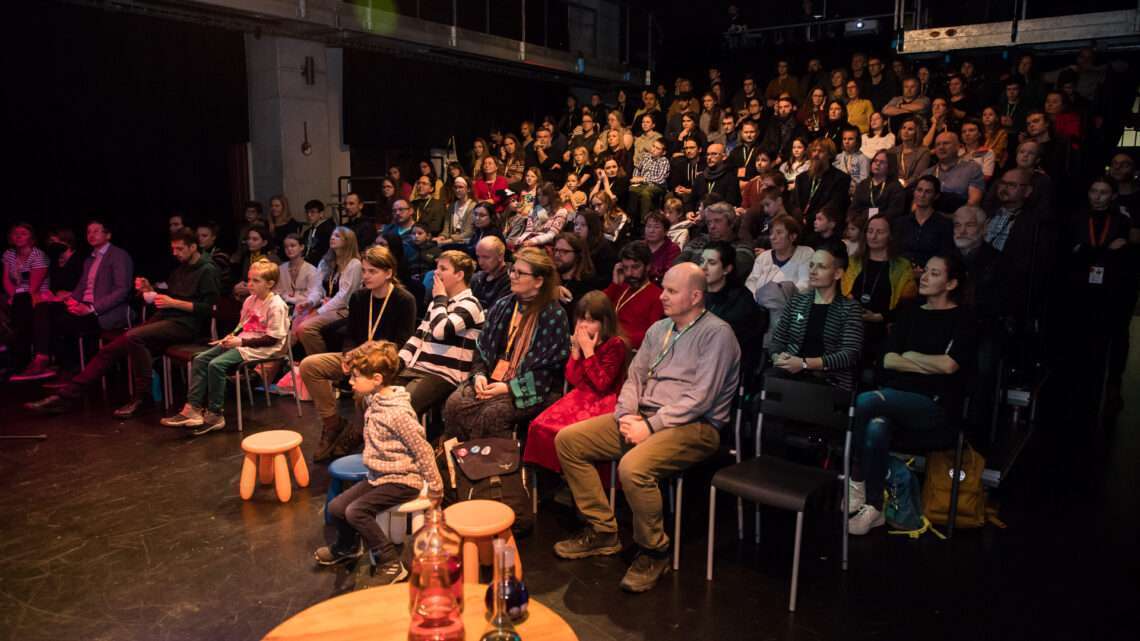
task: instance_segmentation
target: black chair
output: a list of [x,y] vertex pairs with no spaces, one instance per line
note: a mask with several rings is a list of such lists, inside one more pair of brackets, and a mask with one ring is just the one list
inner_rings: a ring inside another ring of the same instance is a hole
[[[804,514],[809,504],[838,479],[842,484],[840,520],[843,528],[842,547],[842,567],[846,571],[848,555],[847,527],[848,523],[847,507],[848,503],[847,482],[850,472],[850,460],[855,394],[823,384],[771,375],[765,377],[755,435],[756,457],[720,470],[713,477],[710,488],[709,521],[706,579],[712,581],[716,496],[718,489],[756,504],[797,512],[789,607],[789,611],[795,611]],[[841,475],[833,471],[788,461],[761,453],[761,440],[764,417],[778,418],[823,429],[836,435],[844,433],[843,470]],[[756,539],[759,543],[759,513],[757,509],[756,524]]]

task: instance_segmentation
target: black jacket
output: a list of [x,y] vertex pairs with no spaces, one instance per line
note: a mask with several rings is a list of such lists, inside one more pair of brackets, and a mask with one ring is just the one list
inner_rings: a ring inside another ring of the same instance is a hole
[[695,181],[692,194],[693,198],[692,205],[696,207],[708,193],[717,193],[727,202],[735,206],[741,206],[741,195],[735,167],[723,163],[714,169],[706,167],[704,172]]
[[818,211],[826,205],[838,212],[845,212],[849,209],[850,176],[830,165],[825,172],[821,175],[817,185],[809,172],[801,173],[795,180],[795,191],[798,207],[802,215],[802,219],[809,225]]

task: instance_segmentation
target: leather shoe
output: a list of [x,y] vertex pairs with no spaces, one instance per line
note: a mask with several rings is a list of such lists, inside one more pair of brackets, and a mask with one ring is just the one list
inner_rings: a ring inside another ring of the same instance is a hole
[[38,401],[30,402],[24,404],[25,409],[38,413],[49,414],[61,414],[69,411],[72,407],[72,401],[59,395],[50,395]]
[[149,403],[141,399],[135,399],[113,411],[113,417],[122,420],[130,419],[142,411],[148,408]]

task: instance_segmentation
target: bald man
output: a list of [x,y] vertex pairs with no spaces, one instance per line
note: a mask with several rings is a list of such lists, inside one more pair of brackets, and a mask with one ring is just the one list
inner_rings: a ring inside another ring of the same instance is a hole
[[505,260],[505,254],[506,248],[502,240],[494,236],[488,236],[478,241],[475,250],[479,270],[471,281],[471,289],[484,308],[489,310],[498,299],[510,292],[510,283],[507,274],[508,266]]
[[730,326],[705,309],[706,280],[702,269],[691,262],[673,266],[663,278],[662,304],[667,317],[653,324],[630,366],[614,412],[568,426],[558,434],[554,445],[577,507],[587,520],[587,527],[574,538],[558,542],[553,548],[558,556],[568,559],[617,554],[622,548],[612,507],[607,501],[594,463],[618,459],[621,485],[633,513],[633,537],[640,551],[621,582],[622,589],[640,593],[651,589],[670,568],[669,539],[663,527],[662,500],[657,484],[716,453],[720,440],[720,429],[730,423],[730,409],[739,378],[740,350]]
[[941,186],[941,193],[934,207],[940,212],[951,214],[963,205],[980,206],[985,192],[985,180],[980,164],[960,157],[960,143],[958,134],[947,131],[936,136],[933,154],[937,160],[936,164],[925,171],[923,175],[932,175],[939,179]]

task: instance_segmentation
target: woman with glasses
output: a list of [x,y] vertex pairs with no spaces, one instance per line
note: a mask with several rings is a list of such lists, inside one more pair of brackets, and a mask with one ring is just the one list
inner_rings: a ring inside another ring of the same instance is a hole
[[566,314],[559,301],[559,277],[552,259],[541,249],[526,247],[516,253],[514,265],[509,269],[510,293],[499,300],[490,310],[479,338],[470,378],[450,396],[444,406],[445,438],[453,436],[463,440],[490,436],[510,437],[514,426],[534,417],[553,401],[560,391],[559,378],[569,356],[570,336]]

